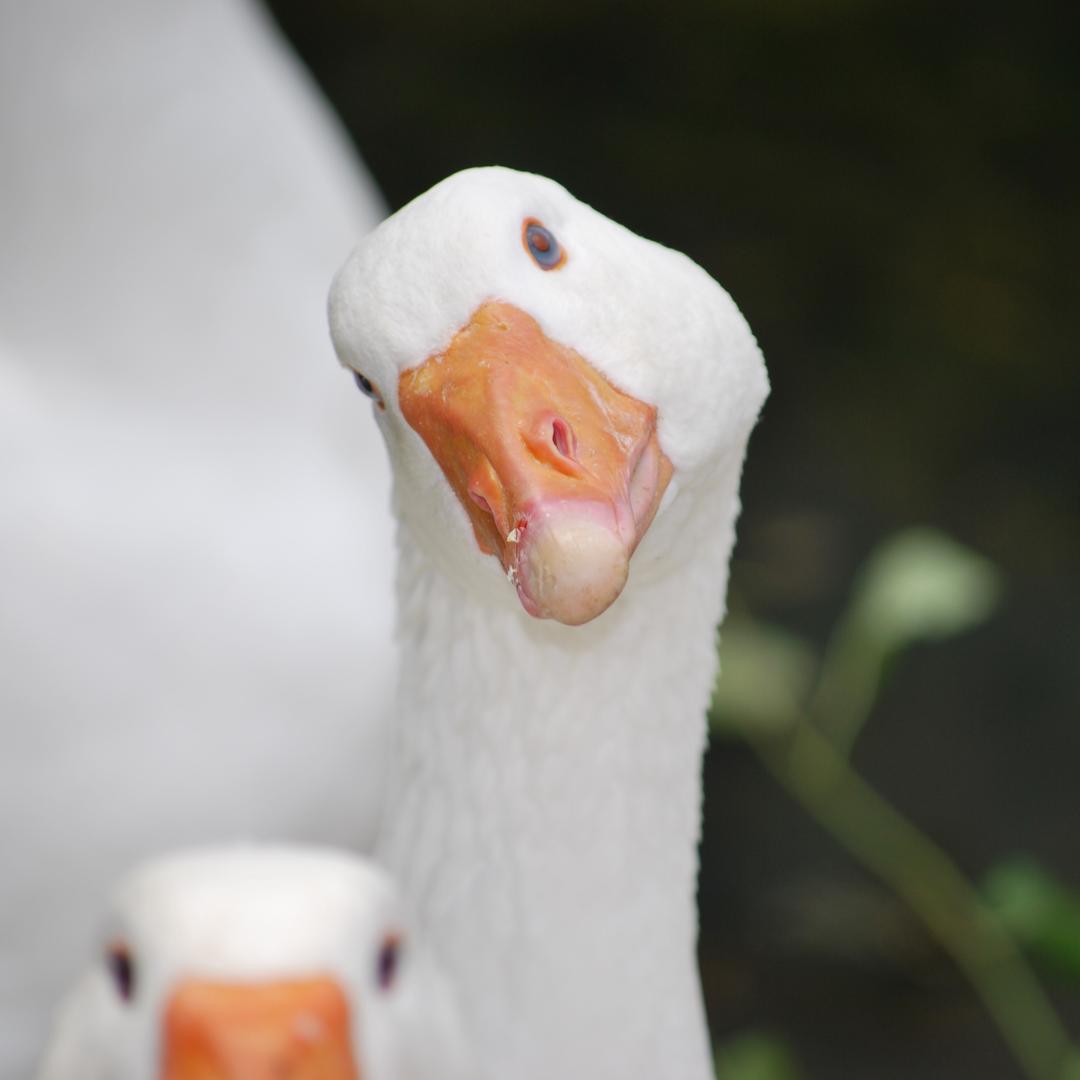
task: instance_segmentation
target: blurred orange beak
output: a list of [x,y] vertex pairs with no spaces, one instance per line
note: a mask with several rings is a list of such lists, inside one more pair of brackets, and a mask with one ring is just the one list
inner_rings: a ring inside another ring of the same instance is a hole
[[527,613],[576,626],[597,617],[618,597],[626,581],[631,557],[653,518],[673,471],[657,440],[655,408],[619,391],[573,350],[546,337],[535,320],[511,304],[493,300],[482,304],[445,350],[400,375],[399,398],[404,417],[426,443],[469,516],[481,551],[498,556]]
[[162,1080],[360,1080],[351,1046],[348,1003],[336,980],[328,977],[299,981],[244,984],[228,984],[190,980],[181,983],[171,995],[165,1011]]

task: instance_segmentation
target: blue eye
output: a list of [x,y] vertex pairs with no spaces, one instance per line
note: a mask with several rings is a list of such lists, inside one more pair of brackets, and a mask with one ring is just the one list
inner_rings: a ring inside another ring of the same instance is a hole
[[367,396],[375,401],[379,408],[385,408],[384,403],[381,395],[376,386],[365,376],[362,373],[354,371],[353,374],[354,380],[358,388]]
[[535,219],[528,219],[524,225],[524,243],[531,256],[541,269],[550,270],[557,268],[565,261],[565,254],[553,233]]

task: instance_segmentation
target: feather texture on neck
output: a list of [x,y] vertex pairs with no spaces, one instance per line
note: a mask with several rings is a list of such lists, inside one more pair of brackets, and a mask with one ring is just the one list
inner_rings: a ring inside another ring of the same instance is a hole
[[[700,1079],[711,1074],[696,964],[696,880],[706,708],[715,672],[714,629],[721,618],[741,457],[702,491],[682,491],[667,512],[675,519],[692,504],[675,551],[653,552],[648,537],[636,557],[630,584],[611,610],[582,628],[532,620],[512,603],[483,605],[431,565],[403,525],[398,583],[402,653],[399,729],[379,854],[398,876],[441,960],[456,978],[491,1075]],[[665,568],[688,551],[695,553],[676,573]]]

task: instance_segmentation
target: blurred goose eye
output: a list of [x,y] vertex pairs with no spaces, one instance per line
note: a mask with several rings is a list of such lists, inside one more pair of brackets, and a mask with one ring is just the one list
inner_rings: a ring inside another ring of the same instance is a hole
[[565,260],[565,253],[552,232],[535,219],[526,219],[523,228],[523,241],[526,248],[538,266],[545,270],[557,269]]
[[131,1001],[135,990],[135,965],[130,949],[125,942],[116,942],[109,945],[106,950],[105,961],[118,996],[125,1002]]
[[365,376],[362,373],[354,371],[353,374],[355,383],[361,391],[363,393],[374,401],[380,409],[384,409],[385,407],[382,397],[376,386]]
[[390,990],[395,981],[399,967],[402,942],[400,935],[396,933],[390,933],[384,939],[380,948],[377,960],[377,979],[380,989],[384,991]]

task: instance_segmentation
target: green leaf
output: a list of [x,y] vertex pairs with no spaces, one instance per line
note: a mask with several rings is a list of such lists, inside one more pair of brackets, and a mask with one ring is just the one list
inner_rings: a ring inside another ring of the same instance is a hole
[[919,640],[939,640],[975,626],[992,612],[1001,590],[999,573],[989,561],[939,532],[925,527],[900,532],[883,543],[870,557],[857,576],[851,600],[826,649],[819,683],[808,708],[813,718],[841,754],[847,754],[870,715],[889,661],[897,652]]
[[991,562],[943,534],[928,528],[914,528],[897,534],[877,549],[858,576],[849,616],[862,632],[873,636],[882,648],[893,652],[917,640],[940,639],[963,632],[985,620],[997,604],[1001,588],[999,574]]
[[1031,954],[1060,975],[1072,980],[1080,980],[1080,894],[1061,884],[1035,862],[1027,859],[1014,859],[1001,862],[989,872],[984,882],[983,891],[987,903],[1010,932]]
[[784,1042],[773,1036],[761,1033],[747,1033],[716,1049],[715,1070],[717,1080],[798,1080],[801,1074]]
[[766,734],[787,728],[802,709],[815,673],[816,661],[812,650],[804,641],[773,626],[742,617],[731,617],[723,625],[720,640],[720,670],[715,687],[710,712],[710,721],[714,730],[734,734]]

